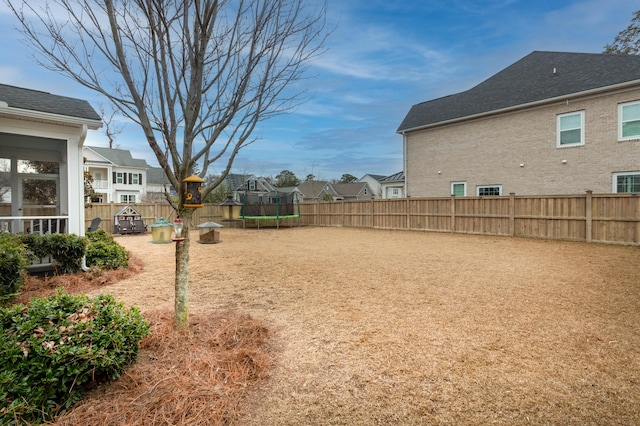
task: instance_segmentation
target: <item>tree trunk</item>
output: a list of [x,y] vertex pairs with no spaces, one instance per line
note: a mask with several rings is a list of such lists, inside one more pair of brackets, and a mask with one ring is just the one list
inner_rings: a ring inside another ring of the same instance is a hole
[[188,308],[189,298],[189,254],[190,238],[189,231],[191,227],[193,213],[193,209],[186,208],[180,218],[183,220],[183,227],[182,236],[186,239],[176,242],[176,250],[175,257],[176,261],[175,278],[175,300],[174,321],[177,328],[187,328],[189,324],[189,312]]

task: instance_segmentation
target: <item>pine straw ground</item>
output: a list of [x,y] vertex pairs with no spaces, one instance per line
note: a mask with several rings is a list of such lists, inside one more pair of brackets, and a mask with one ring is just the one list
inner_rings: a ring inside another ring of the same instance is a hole
[[[107,291],[129,304],[136,304],[156,325],[141,354],[141,361],[111,386],[103,386],[56,424],[215,424],[215,420],[199,421],[200,410],[220,411],[219,423],[248,425],[499,424],[627,425],[640,423],[640,247],[417,232],[305,227],[301,228],[248,230],[222,228],[222,244],[192,244],[190,265],[192,336],[186,344],[172,335],[167,317],[173,306],[173,245],[150,244],[150,235],[124,236],[117,239],[142,263],[132,276],[88,292]],[[232,364],[250,372],[241,379],[217,373]],[[208,351],[227,346],[231,349],[228,357]],[[208,342],[203,353],[190,348],[199,341]],[[241,335],[253,343],[245,347],[236,345]],[[224,380],[240,385],[227,391]],[[223,410],[217,405],[221,399],[230,401]],[[82,421],[73,413],[86,410]]]

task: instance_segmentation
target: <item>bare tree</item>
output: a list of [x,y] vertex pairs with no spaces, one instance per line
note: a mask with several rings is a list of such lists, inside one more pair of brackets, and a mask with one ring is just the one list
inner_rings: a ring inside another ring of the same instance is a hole
[[19,21],[19,30],[36,53],[35,60],[46,68],[65,75],[106,97],[119,112],[141,127],[148,143],[171,184],[178,191],[177,215],[183,219],[187,240],[176,244],[175,321],[178,326],[188,325],[188,262],[193,210],[185,206],[186,190],[182,181],[198,169],[200,178],[206,176],[209,166],[215,163],[222,174],[203,188],[203,197],[219,185],[229,172],[240,149],[256,140],[253,134],[260,122],[290,109],[303,101],[305,90],[295,87],[305,75],[311,60],[322,51],[326,35],[326,2],[295,0],[107,0],[100,2],[85,0],[53,0],[43,8],[30,7],[26,0],[5,0]]
[[114,124],[113,121],[117,110],[112,110],[111,114],[107,115],[105,111],[104,107],[100,106],[100,114],[102,118],[103,123],[105,127],[105,135],[107,136],[109,143],[109,149],[113,149],[115,141],[116,136],[122,132],[124,128],[124,124],[118,125]]

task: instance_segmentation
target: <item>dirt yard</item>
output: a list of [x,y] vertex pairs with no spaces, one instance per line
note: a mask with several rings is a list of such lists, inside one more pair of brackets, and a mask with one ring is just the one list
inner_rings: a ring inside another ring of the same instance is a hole
[[[449,234],[333,228],[307,228],[246,230],[222,228],[220,244],[191,244],[190,311],[204,313],[235,309],[264,322],[273,331],[276,366],[266,384],[250,397],[242,425],[504,424],[625,425],[640,424],[640,250],[635,247]],[[142,311],[173,307],[174,244],[151,244],[149,234],[117,237],[118,242],[144,260],[143,272],[107,288],[119,299],[139,306]]]

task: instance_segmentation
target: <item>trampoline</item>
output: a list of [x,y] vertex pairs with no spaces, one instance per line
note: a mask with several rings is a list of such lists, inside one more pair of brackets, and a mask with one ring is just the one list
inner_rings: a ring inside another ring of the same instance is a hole
[[274,191],[267,193],[252,193],[246,191],[241,196],[242,207],[240,217],[243,221],[243,228],[247,220],[252,220],[257,221],[257,227],[260,228],[260,223],[267,221],[275,221],[276,227],[279,228],[281,219],[290,222],[294,219],[298,219],[297,223],[299,227],[300,210],[298,198],[296,193],[290,193],[278,191]]

